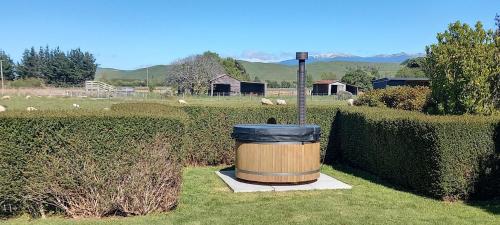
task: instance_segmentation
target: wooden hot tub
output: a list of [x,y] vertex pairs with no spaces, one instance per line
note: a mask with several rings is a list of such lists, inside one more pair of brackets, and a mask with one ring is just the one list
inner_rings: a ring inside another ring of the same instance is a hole
[[232,137],[236,140],[236,177],[240,179],[257,182],[276,183],[295,183],[313,181],[319,178],[320,168],[320,145],[319,141],[320,133],[320,127],[316,125],[306,125],[302,126],[296,125],[253,124],[252,124],[234,126]]

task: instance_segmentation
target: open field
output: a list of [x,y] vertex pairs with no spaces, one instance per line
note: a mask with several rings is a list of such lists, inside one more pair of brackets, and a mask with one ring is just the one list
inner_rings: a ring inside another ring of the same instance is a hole
[[[8,110],[26,110],[27,107],[34,107],[40,110],[69,110],[73,109],[72,104],[79,104],[81,109],[90,110],[102,110],[110,107],[114,104],[128,102],[140,102],[161,103],[171,105],[178,105],[178,99],[185,99],[189,105],[212,105],[249,106],[253,105],[257,106],[261,105],[260,101],[261,97],[257,96],[237,96],[215,97],[204,96],[200,97],[195,96],[175,97],[161,98],[160,94],[150,94],[143,97],[117,98],[103,99],[81,98],[57,97],[34,97],[27,99],[23,96],[12,96],[12,99],[8,100],[0,100],[0,105],[6,106]],[[345,101],[336,100],[334,96],[307,96],[307,105],[346,105]],[[279,98],[281,99],[285,99],[289,105],[296,105],[296,97],[292,96],[283,96],[281,97],[268,97],[274,101]]]
[[213,172],[224,167],[201,167],[195,168],[189,167],[184,170],[184,176],[181,200],[177,209],[170,213],[124,218],[86,219],[66,219],[55,216],[44,219],[31,220],[26,216],[2,221],[6,224],[34,224],[38,225],[53,224],[59,225],[66,224],[197,224],[500,224],[500,202],[481,202],[468,205],[460,202],[451,203],[430,199],[398,190],[365,173],[343,166],[323,166],[322,172],[332,176],[353,186],[353,190],[298,191],[294,192],[266,193],[232,193],[226,185]]

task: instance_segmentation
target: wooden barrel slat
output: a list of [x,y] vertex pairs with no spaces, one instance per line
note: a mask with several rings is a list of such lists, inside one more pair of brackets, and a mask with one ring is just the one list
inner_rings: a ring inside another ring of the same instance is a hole
[[236,141],[236,175],[238,178],[250,181],[270,183],[296,183],[316,180],[319,176],[320,162],[320,146],[319,142],[292,143],[265,143],[251,142],[249,143]]

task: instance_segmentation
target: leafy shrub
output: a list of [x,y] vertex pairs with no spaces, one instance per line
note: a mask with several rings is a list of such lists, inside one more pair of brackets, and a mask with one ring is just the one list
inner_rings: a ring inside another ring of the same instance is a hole
[[499,145],[500,117],[458,116],[430,116],[414,112],[360,107],[340,110],[336,117],[335,123],[335,137],[330,141],[336,143],[329,149],[335,155],[337,160],[342,161],[365,170],[422,194],[444,199],[466,199],[470,197],[483,198],[500,195],[500,175],[499,168],[500,164]]
[[415,111],[423,111],[428,101],[430,93],[430,89],[426,87],[412,87],[403,86],[399,87],[393,87],[385,89],[381,89],[370,91],[359,97],[355,104],[359,106],[364,105],[368,106],[375,107],[381,106],[381,103],[386,106],[390,108]]
[[[162,135],[162,139],[166,143],[171,143],[171,155],[176,156],[181,154],[184,124],[180,119],[151,113],[116,113],[112,111],[102,112],[39,112],[35,114],[24,112],[7,112],[0,115],[0,181],[0,214],[6,215],[18,213],[28,209],[39,209],[41,200],[54,203],[52,199],[43,199],[38,195],[34,195],[32,191],[43,193],[43,189],[36,189],[36,176],[60,180],[52,182],[63,190],[70,191],[74,187],[85,187],[82,180],[89,177],[92,168],[101,176],[94,179],[109,179],[119,176],[125,169],[141,165],[147,158],[139,158],[135,161],[125,160],[127,154],[134,155],[143,144],[152,143],[158,135]],[[147,211],[135,210],[135,206],[121,209],[126,213],[137,214]],[[107,188],[105,181],[97,181],[96,190],[100,188]],[[50,168],[62,165],[60,169],[49,174]],[[90,212],[75,212],[75,215],[90,215]],[[136,183],[133,173],[129,178],[131,183]],[[122,196],[133,196],[133,193],[124,192]],[[71,171],[70,165],[74,165],[77,170]],[[46,155],[51,156],[44,160],[39,158]],[[63,156],[68,157],[68,161],[60,160]],[[72,178],[72,176],[80,176],[81,180]],[[151,156],[146,152],[142,152],[147,157]],[[83,174],[72,174],[68,172],[74,172]],[[141,197],[136,195],[136,200]],[[89,170],[83,170],[84,166]],[[116,164],[109,163],[116,161]],[[96,167],[86,167],[92,165]]]
[[426,47],[427,56],[424,68],[431,81],[432,97],[436,104],[435,111],[447,114],[491,114],[495,107],[495,88],[498,84],[500,71],[500,65],[498,61],[498,45],[494,44],[498,41],[493,31],[484,29],[482,24],[478,21],[474,28],[467,24],[463,24],[458,21],[449,25],[448,29],[442,33],[437,34],[437,43]]

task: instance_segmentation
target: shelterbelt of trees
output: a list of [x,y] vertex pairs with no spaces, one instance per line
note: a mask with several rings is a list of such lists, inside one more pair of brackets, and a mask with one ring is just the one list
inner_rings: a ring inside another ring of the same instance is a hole
[[95,57],[90,52],[85,52],[78,48],[65,52],[58,47],[51,49],[48,46],[44,47],[40,47],[38,51],[33,47],[24,51],[21,61],[15,64],[8,54],[0,49],[0,58],[3,62],[4,78],[10,80],[36,78],[44,81],[45,83],[57,86],[78,85],[82,84],[87,80],[93,80],[96,72],[97,66]]

